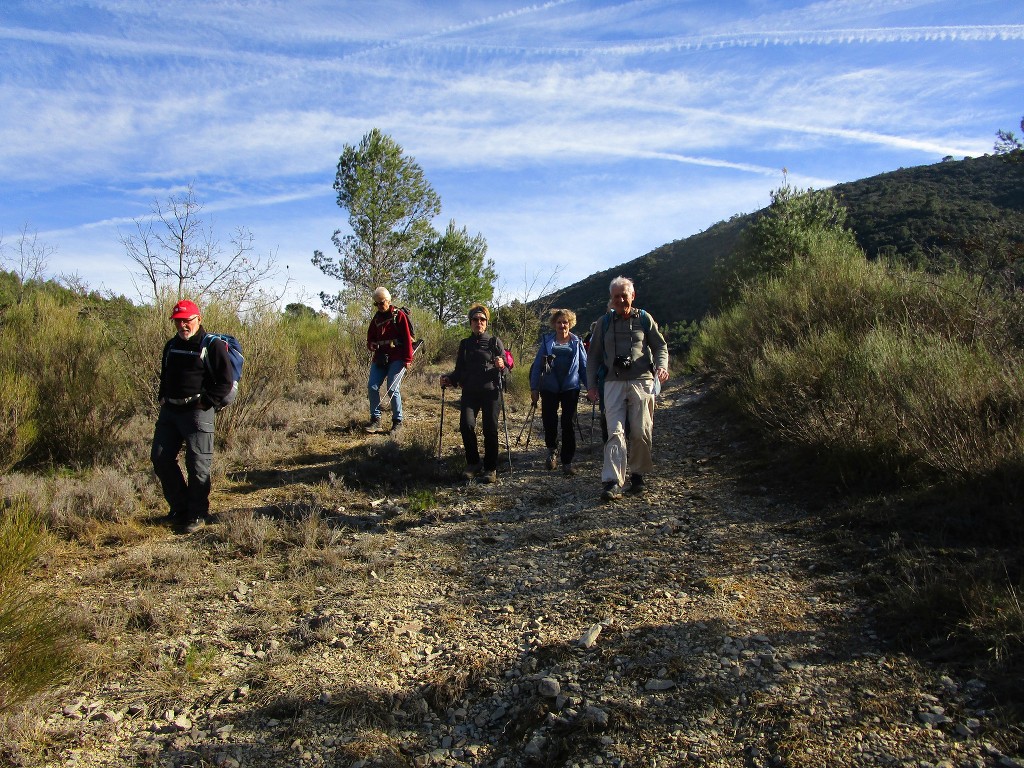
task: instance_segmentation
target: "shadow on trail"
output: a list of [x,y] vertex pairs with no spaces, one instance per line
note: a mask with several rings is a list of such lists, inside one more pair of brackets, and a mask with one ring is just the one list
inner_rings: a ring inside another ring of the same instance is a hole
[[[365,607],[360,615],[320,607],[289,635],[292,654],[314,650],[311,658],[357,650],[374,659],[380,653],[407,653],[406,664],[384,663],[377,682],[355,685],[345,672],[309,674],[285,687],[264,664],[238,670],[237,686],[249,689],[248,698],[225,703],[209,734],[186,747],[167,734],[161,756],[181,765],[187,756],[222,765],[225,754],[241,764],[265,764],[275,745],[291,745],[297,763],[306,750],[345,765],[363,759],[387,766],[442,764],[537,766],[610,763],[617,745],[627,745],[628,764],[643,764],[644,743],[677,741],[679,765],[702,755],[748,764],[746,749],[761,745],[778,754],[811,719],[804,710],[828,710],[829,697],[845,698],[861,708],[843,728],[859,729],[875,714],[857,691],[871,687],[858,665],[871,656],[871,644],[851,617],[813,603],[797,603],[806,613],[757,617],[755,586],[777,577],[809,578],[801,569],[824,558],[804,555],[779,522],[775,551],[756,550],[755,521],[733,514],[727,491],[719,488],[604,504],[597,501],[596,455],[589,457],[588,476],[569,479],[542,470],[543,442],[533,454],[522,454],[498,487],[456,482],[448,487],[450,512],[433,510],[404,518],[409,526],[443,522],[416,541],[460,553],[457,567],[429,575],[448,584],[457,611],[427,595],[400,618]],[[324,516],[329,525],[373,533],[396,529],[397,508],[368,500],[400,488],[439,489],[435,458],[422,448],[368,441],[337,454],[301,457],[304,466],[247,475],[237,493],[295,483],[323,483],[342,492],[350,483],[370,497]],[[803,666],[827,666],[833,679],[828,687],[800,690]],[[262,734],[256,739],[225,742],[215,735],[224,726]],[[294,518],[304,510],[277,505],[261,507],[257,514]],[[788,574],[771,570],[775,556],[788,558]],[[589,646],[581,638],[596,626],[601,630]],[[390,620],[418,623],[408,629],[387,625]],[[402,550],[387,556],[400,563]]]

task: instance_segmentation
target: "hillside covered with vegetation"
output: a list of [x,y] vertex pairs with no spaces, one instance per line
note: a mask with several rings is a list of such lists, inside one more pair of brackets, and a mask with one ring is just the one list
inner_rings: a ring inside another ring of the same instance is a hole
[[[978,239],[991,243],[997,237],[1019,245],[1024,209],[1024,164],[1007,162],[1005,156],[994,155],[898,170],[849,183],[839,184],[831,190],[847,210],[847,225],[869,259],[885,257],[915,266],[962,264],[973,267],[978,261]],[[715,266],[726,262],[743,237],[743,233],[764,211],[734,217],[693,236],[664,245],[640,257],[592,275],[541,300],[546,303],[574,308],[582,320],[597,317],[606,307],[609,280],[620,274],[633,278],[638,285],[638,304],[650,311],[662,325],[698,321],[716,306],[722,285]]]

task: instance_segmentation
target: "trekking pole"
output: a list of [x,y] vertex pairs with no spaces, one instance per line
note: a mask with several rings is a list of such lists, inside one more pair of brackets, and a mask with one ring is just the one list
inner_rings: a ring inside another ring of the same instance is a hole
[[403,367],[395,376],[392,382],[387,388],[385,392],[386,398],[381,397],[381,408],[386,409],[390,407],[391,400],[393,399],[395,392],[397,392],[401,381],[407,368]]
[[522,427],[516,441],[517,446],[521,444],[523,435],[529,427],[531,431],[536,411],[536,403],[532,403],[529,411]]
[[508,456],[509,471],[511,476],[512,470],[512,464],[510,444],[507,423],[507,418],[504,394],[504,382],[499,378],[499,394],[501,403],[503,424],[505,437],[506,449]]
[[437,449],[437,464],[440,466],[442,459],[442,448],[443,426],[445,403],[446,387],[442,386],[441,413],[439,425],[439,431]]
[[595,401],[592,405],[592,416],[591,420],[589,442],[591,448],[594,442],[595,421],[596,417],[597,404]]

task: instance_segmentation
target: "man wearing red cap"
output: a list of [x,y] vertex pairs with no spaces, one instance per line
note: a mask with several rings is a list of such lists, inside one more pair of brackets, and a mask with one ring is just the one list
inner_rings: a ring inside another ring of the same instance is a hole
[[[181,300],[173,308],[171,318],[177,329],[177,334],[168,341],[163,350],[158,398],[161,406],[154,433],[151,459],[170,509],[168,516],[171,522],[186,532],[193,532],[201,528],[208,515],[214,437],[215,411],[232,389],[234,379],[226,343],[204,343],[206,335],[199,308],[193,301]],[[184,444],[187,481],[178,462],[178,456]]]

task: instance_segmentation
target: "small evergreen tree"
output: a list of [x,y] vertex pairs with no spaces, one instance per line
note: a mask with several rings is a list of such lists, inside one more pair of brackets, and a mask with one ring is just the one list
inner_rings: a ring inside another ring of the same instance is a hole
[[490,302],[494,294],[494,285],[497,278],[494,261],[486,258],[487,244],[481,233],[471,237],[466,228],[457,229],[454,221],[450,221],[444,235],[437,233],[418,250],[409,271],[409,298],[413,303],[429,311],[438,322],[447,328],[462,319],[466,309],[472,301]]
[[[358,146],[346,145],[339,160],[334,188],[337,192],[337,204],[348,211],[351,234],[344,235],[337,229],[331,238],[338,251],[338,258],[330,258],[317,249],[311,262],[327,275],[343,282],[350,292],[368,294],[380,286],[388,287],[394,294],[402,294],[408,279],[408,264],[417,250],[432,234],[431,221],[441,210],[440,198],[425,178],[422,168],[393,139],[375,128],[364,136]],[[321,291],[320,298],[327,309],[342,310],[347,298],[340,292],[333,295]]]
[[[994,153],[1000,155],[1004,155],[1009,162],[1024,162],[1024,141],[1011,131],[997,130],[997,140],[994,146]],[[1024,133],[1024,118],[1021,119],[1021,129]]]
[[747,229],[739,247],[716,267],[722,300],[728,304],[735,299],[739,287],[753,279],[774,274],[784,265],[801,255],[806,255],[818,236],[824,232],[834,232],[854,244],[855,240],[853,233],[845,228],[847,211],[840,201],[831,190],[797,189],[784,181],[783,186],[771,192],[771,204]]

